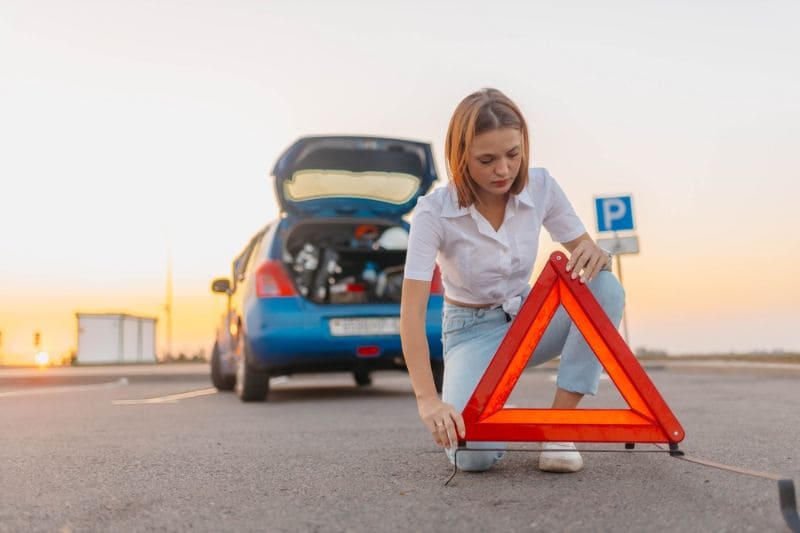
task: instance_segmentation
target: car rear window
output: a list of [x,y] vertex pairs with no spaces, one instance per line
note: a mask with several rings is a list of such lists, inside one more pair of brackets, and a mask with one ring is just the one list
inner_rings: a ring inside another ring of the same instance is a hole
[[421,185],[421,179],[414,175],[400,172],[357,171],[313,169],[296,171],[290,179],[284,183],[284,195],[293,201],[300,201],[325,198],[361,198],[401,205],[412,199]]

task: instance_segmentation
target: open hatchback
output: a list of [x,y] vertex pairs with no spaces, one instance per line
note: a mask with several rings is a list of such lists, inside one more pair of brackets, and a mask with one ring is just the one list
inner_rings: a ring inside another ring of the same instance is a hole
[[[218,388],[236,388],[243,400],[264,400],[267,395],[270,376],[303,372],[352,371],[358,386],[371,384],[370,372],[378,369],[405,368],[399,335],[399,309],[409,225],[403,218],[416,204],[417,198],[427,192],[437,178],[430,145],[418,141],[360,136],[320,136],[300,138],[279,157],[273,170],[276,198],[283,210],[280,217],[254,236],[234,261],[233,280],[217,280],[214,285],[230,296],[227,312],[217,333],[212,360],[212,379]],[[442,376],[441,318],[442,292],[437,271],[432,282],[426,325],[432,365],[438,387]]]

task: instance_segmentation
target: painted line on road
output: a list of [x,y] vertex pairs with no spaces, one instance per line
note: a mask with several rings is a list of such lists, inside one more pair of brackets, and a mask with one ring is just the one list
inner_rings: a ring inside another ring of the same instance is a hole
[[128,379],[123,377],[116,381],[98,384],[84,385],[69,385],[54,387],[39,388],[10,391],[0,393],[0,399],[14,397],[57,393],[70,392],[79,392],[83,391],[109,389],[127,385],[129,384]]
[[153,404],[176,403],[181,400],[216,394],[218,392],[216,388],[209,388],[199,390],[191,391],[152,398],[140,399],[116,400],[111,402],[115,405],[136,405]]

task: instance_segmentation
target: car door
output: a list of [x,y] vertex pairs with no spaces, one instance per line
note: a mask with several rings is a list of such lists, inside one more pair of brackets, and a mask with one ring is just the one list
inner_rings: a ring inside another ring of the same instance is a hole
[[267,227],[255,235],[244,249],[234,260],[232,264],[232,285],[228,308],[226,316],[228,336],[228,342],[227,351],[236,353],[244,321],[243,311],[250,280],[256,250],[261,242],[267,229]]

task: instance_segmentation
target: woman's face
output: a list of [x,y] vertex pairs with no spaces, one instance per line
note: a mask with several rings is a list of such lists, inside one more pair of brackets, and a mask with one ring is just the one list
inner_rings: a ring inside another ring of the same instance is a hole
[[478,187],[478,194],[483,201],[495,195],[503,196],[507,194],[519,172],[521,162],[522,136],[519,130],[512,128],[501,128],[488,131],[474,137],[467,155],[467,168],[471,177]]

